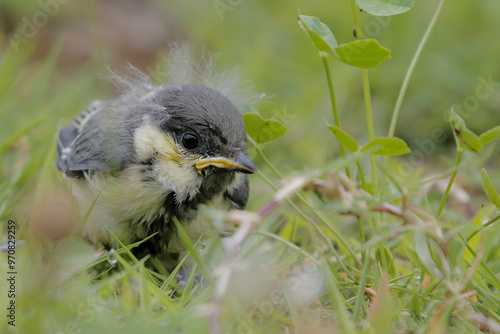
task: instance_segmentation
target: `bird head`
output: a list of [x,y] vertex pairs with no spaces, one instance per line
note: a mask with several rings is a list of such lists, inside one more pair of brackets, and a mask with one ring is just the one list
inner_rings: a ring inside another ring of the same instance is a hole
[[[134,130],[134,144],[137,157],[142,163],[151,165],[155,179],[163,183],[182,197],[191,197],[203,188],[217,189],[222,192],[230,185],[242,182],[241,173],[255,173],[256,168],[247,155],[246,133],[242,116],[230,100],[217,91],[200,84],[191,84],[175,87],[169,86],[158,91],[151,98],[155,104],[161,106],[162,110],[153,112],[165,114],[161,117],[145,113],[141,124]],[[153,122],[160,118],[160,122]]]

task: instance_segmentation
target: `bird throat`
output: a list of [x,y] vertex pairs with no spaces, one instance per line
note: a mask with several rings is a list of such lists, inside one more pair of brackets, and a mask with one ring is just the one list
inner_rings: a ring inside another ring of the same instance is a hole
[[178,237],[176,226],[172,220],[176,218],[191,236],[197,233],[194,232],[190,233],[191,230],[198,230],[196,224],[200,224],[198,213],[200,205],[205,205],[209,207],[214,206],[214,209],[221,209],[221,208],[228,185],[232,183],[235,178],[235,172],[220,171],[206,177],[196,195],[186,199],[179,201],[174,191],[166,194],[163,203],[164,213],[156,218],[145,223],[141,224],[133,223],[136,231],[137,240],[133,242],[139,241],[156,232],[157,234],[145,242],[141,248],[145,248],[152,254],[164,255],[165,252],[170,252],[171,244],[179,242]]

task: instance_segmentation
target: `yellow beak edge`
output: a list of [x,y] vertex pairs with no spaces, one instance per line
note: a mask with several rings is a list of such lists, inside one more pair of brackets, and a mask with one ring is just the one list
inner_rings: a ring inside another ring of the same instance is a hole
[[256,172],[256,167],[246,155],[242,153],[239,153],[235,160],[224,157],[211,157],[202,159],[196,162],[195,166],[198,170],[200,174],[204,170],[210,166],[223,169],[229,169],[244,173],[248,173],[252,174]]

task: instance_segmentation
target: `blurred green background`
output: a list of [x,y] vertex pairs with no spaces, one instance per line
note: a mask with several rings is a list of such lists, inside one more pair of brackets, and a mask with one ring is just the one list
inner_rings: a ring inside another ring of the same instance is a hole
[[[262,116],[283,121],[289,133],[265,146],[267,157],[284,173],[320,168],[340,154],[336,140],[324,124],[333,122],[330,100],[323,66],[316,50],[297,24],[298,13],[318,17],[329,26],[340,44],[354,40],[352,32],[353,24],[349,1],[289,0],[150,1],[144,0],[0,0],[0,219],[14,218],[21,222],[29,213],[37,217],[42,232],[54,238],[65,233],[64,228],[69,209],[57,204],[66,196],[49,190],[63,183],[55,167],[55,143],[58,129],[65,125],[92,100],[114,97],[114,89],[106,78],[110,68],[120,74],[129,63],[154,74],[172,42],[187,43],[200,54],[203,48],[218,54],[217,69],[226,70],[237,67],[245,83],[270,98],[256,107]],[[423,166],[428,170],[444,171],[455,154],[449,124],[443,117],[452,105],[465,105],[471,112],[461,113],[469,127],[478,134],[500,123],[500,85],[496,83],[484,87],[483,80],[497,82],[500,76],[500,28],[498,0],[453,0],[446,3],[412,76],[395,135],[407,141],[414,154],[422,155],[412,172]],[[383,46],[392,50],[392,58],[369,73],[377,137],[386,135],[398,93],[407,68],[437,4],[431,0],[416,0],[412,11],[392,17],[375,17],[360,12],[364,36],[377,39]],[[343,128],[363,143],[368,141],[360,70],[351,68],[332,59],[330,63]],[[256,176],[251,178],[252,190],[249,208],[256,211],[274,193]],[[47,273],[47,277],[27,276],[29,280],[45,283],[49,286],[63,280],[57,273]],[[46,196],[47,189],[58,196],[47,198],[42,212],[32,212],[33,198]],[[432,136],[437,130],[446,133],[447,140],[432,143]],[[94,287],[76,285],[74,295],[84,295]],[[43,301],[44,297],[36,295],[37,291],[28,291],[25,298],[33,297],[32,302]],[[268,170],[254,153],[255,164],[267,175]],[[487,155],[500,156],[493,148],[481,156],[480,161]],[[491,168],[490,174],[496,183],[500,174]],[[469,176],[479,185],[479,170]],[[106,315],[97,315],[103,318],[95,327],[106,322]],[[54,308],[58,317],[65,312]],[[37,313],[30,318],[46,316]],[[498,167],[498,158],[491,163]],[[50,298],[67,298],[63,295]]]
[[[333,121],[324,71],[316,50],[297,24],[298,13],[317,16],[330,27],[340,44],[353,41],[352,18],[349,1],[226,1],[137,1],[3,0],[0,4],[0,58],[16,60],[1,68],[0,107],[0,142],[7,140],[36,120],[44,120],[21,136],[24,149],[42,156],[59,127],[64,125],[93,99],[113,97],[112,88],[105,78],[109,67],[120,74],[128,63],[154,74],[157,61],[165,55],[171,42],[186,43],[199,52],[203,47],[219,55],[217,67],[220,71],[238,67],[243,79],[257,91],[270,96],[267,103],[262,103],[256,107],[263,116],[280,120],[288,127],[288,134],[266,146],[274,163],[284,170],[317,168],[339,154],[337,143],[324,124]],[[453,144],[450,129],[443,116],[452,105],[469,102],[470,113],[463,115],[470,128],[479,133],[500,122],[498,83],[486,99],[474,99],[481,78],[498,81],[500,45],[497,41],[500,30],[498,18],[500,8],[495,0],[472,1],[456,0],[446,4],[413,74],[395,134],[405,139],[412,148],[420,150],[417,142],[428,141],[436,129],[447,133],[447,141],[436,143],[436,149],[424,156],[427,162],[439,161],[438,154],[442,145]],[[361,25],[365,37],[376,38],[384,46],[392,50],[392,58],[369,73],[377,136],[386,135],[398,92],[406,70],[436,6],[433,0],[417,0],[409,12],[391,17],[375,17],[361,12]],[[343,127],[361,142],[367,141],[360,71],[332,60],[331,67]],[[1,177],[6,179],[14,172],[17,150],[3,151]],[[27,159],[23,153],[17,160]]]
[[[64,74],[64,85],[68,85],[90,61],[104,54],[112,69],[118,70],[129,62],[145,70],[154,68],[154,62],[159,52],[164,52],[170,41],[187,42],[196,48],[207,47],[211,52],[220,53],[218,68],[225,69],[238,66],[244,79],[248,80],[257,90],[273,96],[269,105],[261,105],[260,110],[265,114],[273,115],[275,107],[297,117],[290,120],[289,128],[295,137],[304,137],[304,145],[312,143],[306,139],[315,133],[321,139],[329,135],[322,126],[324,118],[330,121],[331,115],[323,70],[315,50],[297,25],[296,18],[299,11],[304,14],[317,16],[329,26],[341,44],[353,40],[349,1],[135,1],[3,0],[0,5],[0,23],[4,51],[10,44],[36,48],[31,61],[25,68],[32,76],[54,43],[62,38],[64,45],[58,63],[59,74]],[[441,115],[453,104],[459,104],[477,88],[479,76],[498,78],[500,64],[498,60],[500,24],[497,20],[500,8],[495,0],[474,1],[457,0],[447,4],[426,47],[413,77],[396,134],[406,139],[426,138],[433,127],[445,125]],[[392,58],[370,73],[376,118],[379,136],[386,132],[390,115],[405,71],[435,7],[435,1],[417,0],[412,11],[393,17],[375,17],[362,13],[361,18],[366,36],[378,39],[381,44],[393,51]],[[364,111],[359,72],[334,61],[332,69],[342,120],[353,134],[363,138],[365,130],[359,120]],[[500,113],[495,112],[500,100],[498,93],[482,103],[477,111],[467,120],[473,130],[480,132],[500,120]],[[22,33],[27,21],[35,25],[35,34],[17,44],[16,33]],[[316,150],[299,150],[293,141],[287,141],[286,156],[298,156],[293,152],[316,155]],[[85,71],[86,75],[97,81],[107,71],[103,63],[93,67],[94,72]],[[11,131],[19,125],[6,109],[1,115],[10,119]],[[44,24],[40,11],[55,15]],[[54,84],[47,94],[57,94],[59,86]],[[88,101],[100,94],[89,91]],[[217,4],[226,4],[222,10],[216,11]],[[308,164],[304,159],[292,164]],[[49,8],[55,5],[55,11]]]
[[[318,169],[340,153],[336,141],[324,124],[333,121],[324,71],[316,50],[297,24],[298,13],[317,16],[330,27],[340,44],[353,41],[353,24],[349,1],[226,1],[143,1],[3,0],[0,4],[0,66],[0,140],[3,144],[1,177],[7,179],[21,172],[19,166],[31,165],[34,171],[52,147],[57,128],[65,125],[92,100],[113,97],[113,90],[106,77],[110,68],[119,73],[130,63],[149,73],[155,73],[156,65],[168,52],[169,42],[187,43],[200,54],[203,48],[218,54],[217,69],[226,70],[237,67],[245,83],[270,98],[256,107],[264,117],[280,120],[288,127],[288,134],[265,146],[274,163],[283,171]],[[442,116],[453,105],[466,105],[469,111],[461,114],[472,130],[478,134],[500,123],[498,83],[486,87],[487,97],[477,98],[477,88],[483,93],[482,80],[495,81],[499,78],[500,24],[497,20],[500,8],[495,0],[479,1],[456,0],[446,4],[413,74],[395,133],[425,158],[417,157],[415,167],[442,162],[441,156],[452,159],[453,152],[441,149],[453,142],[449,126]],[[392,50],[392,58],[370,72],[371,89],[377,137],[386,135],[394,105],[406,70],[436,6],[433,0],[417,0],[410,12],[390,17],[376,17],[360,13],[364,37],[376,38],[384,46]],[[367,141],[361,71],[332,60],[331,68],[343,127],[362,143]],[[446,133],[446,141],[434,142],[432,150],[425,149],[435,130]],[[30,188],[33,184],[19,178],[18,185]],[[4,203],[3,213],[13,210],[14,206]],[[257,194],[268,191],[254,187]]]

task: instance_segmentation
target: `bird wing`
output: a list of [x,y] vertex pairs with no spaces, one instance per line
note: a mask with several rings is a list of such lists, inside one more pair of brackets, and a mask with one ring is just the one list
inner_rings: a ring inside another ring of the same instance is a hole
[[85,111],[75,118],[73,125],[62,129],[60,132],[57,145],[59,155],[56,163],[59,170],[63,172],[65,176],[72,178],[78,178],[82,177],[84,172],[91,171],[104,171],[109,169],[109,165],[107,161],[105,139],[101,124],[99,124],[99,113],[101,113],[104,107],[104,103],[100,101],[93,101]]

